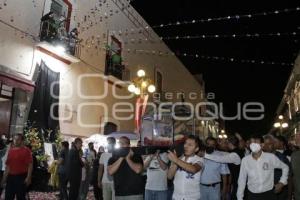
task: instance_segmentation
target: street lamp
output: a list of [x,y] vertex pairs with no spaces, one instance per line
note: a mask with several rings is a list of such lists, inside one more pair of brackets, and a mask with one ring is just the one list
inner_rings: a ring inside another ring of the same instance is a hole
[[277,128],[275,129],[279,128],[280,130],[280,135],[282,135],[282,133],[283,129],[288,128],[288,123],[286,122],[284,122],[284,118],[283,115],[279,115],[278,117],[279,121],[278,121],[273,124],[274,128]]
[[227,137],[227,134],[225,134],[225,129],[224,131],[222,128],[221,133],[218,137],[221,139],[227,139],[228,135]]
[[137,71],[137,77],[133,79],[132,83],[127,88],[129,92],[133,93],[138,96],[140,96],[142,97],[148,93],[153,93],[156,91],[156,87],[154,85],[152,80],[146,77],[146,72],[142,69],[141,69]]

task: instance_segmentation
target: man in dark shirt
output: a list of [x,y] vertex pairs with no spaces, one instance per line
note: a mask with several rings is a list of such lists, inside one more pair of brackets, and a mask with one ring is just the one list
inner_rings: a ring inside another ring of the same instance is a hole
[[69,181],[70,185],[69,194],[69,199],[72,200],[77,200],[82,176],[82,170],[83,164],[81,159],[82,155],[82,149],[81,151],[82,145],[82,141],[80,138],[76,138],[72,147],[70,151],[69,152],[67,164],[67,168],[66,173],[67,171],[67,177]]
[[116,200],[143,200],[143,193],[144,189],[143,184],[143,179],[141,173],[143,169],[143,161],[141,156],[134,154],[130,147],[130,140],[126,137],[122,137],[119,139],[120,147],[119,153],[114,152],[112,158],[109,159],[108,164],[108,173],[113,176]]
[[59,180],[60,198],[62,200],[68,200],[67,187],[67,181],[68,183],[66,172],[66,166],[69,149],[69,143],[66,141],[65,141],[61,143],[62,147],[62,150],[61,150],[58,162],[58,170]]
[[[274,150],[275,148],[274,154],[284,163],[290,167],[290,161],[288,157],[285,153],[287,141],[286,140],[283,136],[276,136],[274,139]],[[276,200],[283,200],[292,199],[290,198],[289,197],[289,191],[290,179],[292,177],[289,177],[288,181],[288,185],[284,186],[283,188],[280,192],[276,194]],[[277,184],[280,180],[281,175],[282,177],[282,170],[280,169],[275,169],[274,176],[274,184]]]

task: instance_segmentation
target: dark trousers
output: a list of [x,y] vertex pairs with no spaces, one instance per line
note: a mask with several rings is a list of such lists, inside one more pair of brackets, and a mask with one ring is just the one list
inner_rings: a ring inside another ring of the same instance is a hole
[[66,174],[59,174],[59,182],[60,196],[60,200],[68,200],[67,185],[68,182]]
[[95,200],[103,200],[102,187],[101,190],[98,186],[98,183],[96,182],[91,183],[93,184],[93,187]]
[[274,193],[273,190],[268,191],[263,193],[253,193],[249,191],[248,192],[248,200],[275,200],[276,198]]
[[237,200],[237,195],[236,197],[238,186],[238,184],[236,183],[232,183],[231,188],[232,186],[231,195],[230,193],[231,199],[232,200]]
[[[0,180],[2,183],[2,179],[3,177],[4,171],[0,170]],[[0,188],[0,197],[1,197],[3,189],[1,185]]]
[[288,198],[288,188],[286,185],[281,192],[277,194],[275,194],[276,198],[276,200],[287,200]]
[[24,175],[8,175],[7,180],[5,191],[5,200],[14,200],[16,195],[17,199],[18,200],[26,200],[26,188],[27,188],[24,182],[26,178],[27,174],[22,174]]
[[69,196],[69,200],[77,200],[79,196],[79,192],[81,181],[81,174],[80,177],[70,177],[69,184],[70,182]]

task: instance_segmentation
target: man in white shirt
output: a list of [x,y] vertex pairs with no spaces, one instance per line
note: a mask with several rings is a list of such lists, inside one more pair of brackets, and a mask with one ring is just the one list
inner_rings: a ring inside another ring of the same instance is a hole
[[147,180],[145,188],[145,200],[166,200],[167,198],[167,188],[168,190],[167,181],[167,177],[168,161],[167,153],[159,153],[159,149],[155,154],[147,156],[144,161],[144,169],[147,169]]
[[200,141],[196,136],[190,135],[186,140],[184,146],[184,154],[182,157],[178,158],[175,151],[169,151],[168,156],[169,160],[172,162],[168,172],[168,178],[171,179],[174,177],[174,191],[172,199],[175,200],[200,200],[200,181],[201,171],[203,163],[203,159],[196,155],[199,149]]
[[[258,136],[252,136],[251,139],[250,150],[251,148],[252,153],[242,159],[238,183],[237,200],[243,200],[244,196],[244,192],[247,182],[248,192],[248,200],[270,200],[275,199],[274,193],[279,193],[287,183],[289,167],[277,158],[274,154],[262,152],[263,138]],[[275,168],[282,169],[282,175],[279,182],[274,186],[274,172]]]
[[115,138],[111,137],[108,137],[107,140],[108,145],[107,146],[108,152],[106,152],[102,153],[102,154],[99,161],[98,178],[98,187],[103,189],[102,190],[103,196],[103,200],[114,200],[115,198],[114,186],[113,181],[113,177],[108,174],[107,168],[108,164],[108,160],[112,157],[112,153],[115,147],[116,142]]

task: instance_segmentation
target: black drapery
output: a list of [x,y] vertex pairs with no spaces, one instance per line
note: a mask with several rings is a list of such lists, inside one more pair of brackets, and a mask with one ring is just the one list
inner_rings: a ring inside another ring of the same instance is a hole
[[[43,136],[51,141],[55,140],[55,133],[59,125],[58,116],[59,116],[58,112],[59,92],[59,86],[60,74],[49,69],[46,64],[42,60],[38,76],[36,83],[36,86],[28,120],[33,124],[33,126],[43,131],[45,135]],[[47,130],[52,130],[52,132],[49,136]],[[50,113],[52,108],[53,112],[53,118]],[[51,104],[53,106],[51,109]],[[53,85],[51,89],[52,83]],[[51,92],[52,89],[52,94]]]

